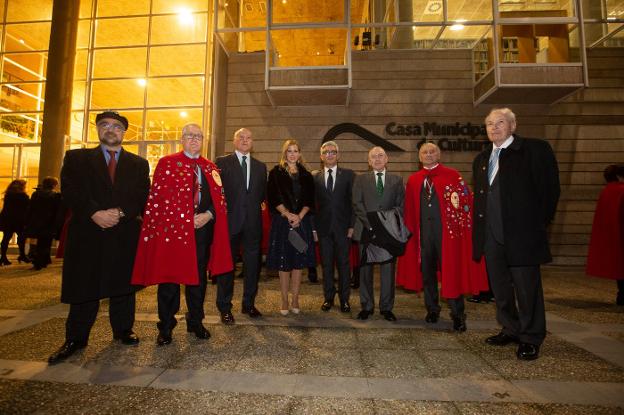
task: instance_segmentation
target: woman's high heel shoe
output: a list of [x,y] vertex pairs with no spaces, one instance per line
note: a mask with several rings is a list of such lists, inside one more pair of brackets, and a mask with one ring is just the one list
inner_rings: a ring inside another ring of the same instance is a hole
[[284,310],[285,309],[280,309],[280,311],[281,315],[286,316],[289,314],[289,310],[288,309]]
[[20,264],[23,262],[26,263],[31,263],[31,260],[25,255],[20,255],[17,259]]
[[6,256],[2,256],[1,258],[0,256],[0,265],[11,265],[11,263]]

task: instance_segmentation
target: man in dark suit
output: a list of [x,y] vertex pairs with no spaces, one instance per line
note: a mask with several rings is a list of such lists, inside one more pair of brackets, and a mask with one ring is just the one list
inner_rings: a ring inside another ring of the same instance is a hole
[[[235,132],[233,139],[234,153],[217,158],[216,163],[221,172],[227,205],[231,252],[233,258],[238,257],[242,249],[243,277],[243,289],[242,312],[252,318],[262,317],[261,313],[255,306],[255,299],[257,294],[261,257],[262,223],[261,205],[266,197],[266,186],[267,178],[266,165],[251,156],[250,152],[252,148],[253,141],[251,131],[244,127]],[[218,285],[217,294],[217,306],[221,314],[221,319],[224,324],[234,324],[234,318],[231,312],[234,286],[234,272],[230,275],[222,276],[217,280]]]
[[324,165],[323,169],[314,173],[316,209],[315,216],[315,226],[320,248],[320,254],[323,273],[323,281],[324,301],[321,307],[322,311],[328,311],[333,307],[336,291],[334,280],[334,264],[338,271],[338,290],[341,312],[350,312],[349,296],[350,292],[349,252],[353,231],[354,219],[352,205],[352,190],[354,175],[352,170],[338,167],[339,151],[338,145],[331,140],[322,144],[320,148],[320,157]]
[[485,119],[488,137],[492,144],[477,156],[473,163],[473,176],[475,187],[473,245],[473,259],[478,260],[484,255],[497,307],[497,320],[502,326],[501,332],[486,339],[486,343],[497,346],[518,343],[517,357],[522,360],[532,360],[538,358],[540,346],[546,336],[546,328],[544,302],[539,265],[551,261],[547,235],[547,226],[553,219],[560,193],[560,187],[557,162],[551,147],[546,141],[515,136],[516,120],[514,113],[509,108],[493,109]]
[[[403,209],[405,192],[402,177],[394,174],[388,173],[386,169],[388,158],[383,148],[379,147],[374,147],[369,151],[368,158],[372,171],[357,176],[354,181],[352,194],[353,206],[356,218],[354,228],[353,238],[357,241],[361,241],[364,233],[371,231],[371,226],[367,217],[367,213],[387,210],[395,208]],[[396,259],[392,258],[391,260],[380,264],[381,283],[379,309],[385,319],[389,321],[397,321],[392,311],[395,294],[395,265]],[[371,264],[362,264],[360,271],[360,297],[362,309],[357,318],[365,321],[374,311],[373,274]]]
[[130,281],[141,223],[141,216],[149,191],[149,167],[146,160],[122,149],[123,136],[128,127],[128,119],[114,112],[108,111],[96,115],[96,123],[100,146],[90,149],[71,150],[66,153],[61,173],[61,189],[63,200],[73,213],[69,225],[63,268],[61,302],[71,304],[66,324],[66,340],[62,347],[49,357],[49,364],[61,362],[87,345],[90,330],[96,319],[100,298],[110,298],[109,313],[114,338],[128,345],[138,344],[139,340],[133,330],[135,307],[135,289],[131,286]]

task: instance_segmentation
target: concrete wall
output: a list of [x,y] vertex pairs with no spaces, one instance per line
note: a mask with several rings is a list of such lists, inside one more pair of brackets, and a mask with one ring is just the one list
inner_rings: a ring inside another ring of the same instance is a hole
[[[216,147],[231,151],[231,136],[236,129],[245,126],[253,131],[255,156],[271,166],[277,162],[281,145],[286,138],[292,137],[299,141],[310,168],[318,168],[318,149],[327,130],[337,124],[349,122],[358,124],[404,149],[403,153],[389,153],[391,170],[407,177],[418,168],[417,144],[424,134],[413,136],[391,136],[385,131],[388,123],[422,126],[426,123],[480,125],[491,106],[473,107],[470,51],[370,51],[353,53],[353,84],[349,106],[272,107],[264,90],[264,54],[244,54],[231,56],[228,65],[227,100],[225,127],[224,146],[217,143]],[[592,86],[556,105],[516,105],[512,107],[518,118],[518,134],[548,139],[555,150],[560,163],[563,194],[551,235],[555,264],[582,266],[584,262],[595,202],[602,185],[601,173],[606,164],[624,160],[624,106],[622,54],[616,51],[593,53],[590,69]],[[342,134],[335,140],[340,144],[342,165],[360,172],[367,170],[367,152],[371,144],[352,134]],[[458,169],[471,184],[471,163],[477,151],[443,151],[442,158],[443,163]],[[431,138],[463,139],[471,141],[471,137],[442,134]],[[486,136],[478,136],[476,140],[485,140]]]

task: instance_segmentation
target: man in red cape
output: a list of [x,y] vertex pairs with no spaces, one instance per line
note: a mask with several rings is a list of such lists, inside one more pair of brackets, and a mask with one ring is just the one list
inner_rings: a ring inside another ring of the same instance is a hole
[[172,331],[177,323],[175,317],[180,305],[180,284],[184,284],[188,311],[186,315],[187,331],[195,334],[198,339],[206,339],[211,336],[202,323],[204,316],[203,306],[207,282],[206,269],[215,276],[232,272],[233,266],[230,249],[226,205],[218,168],[214,163],[200,156],[203,137],[200,127],[194,123],[183,127],[181,141],[184,151],[163,157],[157,164],[144,216],[132,278],[132,284],[145,286],[158,284],[159,334],[157,340],[158,345],[169,344],[172,340]]
[[463,179],[457,171],[439,164],[440,156],[440,148],[433,143],[423,143],[419,150],[419,158],[424,167],[409,177],[406,188],[404,217],[405,223],[412,235],[408,242],[404,256],[398,258],[397,285],[416,291],[424,290],[425,303],[427,310],[426,322],[437,323],[440,311],[438,292],[438,278],[441,284],[441,296],[448,299],[454,331],[466,331],[463,294],[468,293],[475,294],[488,289],[487,277],[484,261],[477,263],[472,260],[472,196]]
[[605,170],[604,174],[607,184],[600,195],[595,212],[593,223],[586,268],[586,273],[592,276],[616,280],[618,288],[616,305],[624,305],[624,165],[610,165]]

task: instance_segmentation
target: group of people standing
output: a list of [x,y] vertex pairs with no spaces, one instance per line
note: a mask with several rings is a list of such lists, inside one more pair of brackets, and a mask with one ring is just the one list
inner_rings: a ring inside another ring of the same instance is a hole
[[[261,262],[262,220],[261,205],[266,199],[272,217],[266,266],[279,271],[282,315],[300,314],[299,294],[302,270],[315,265],[315,244],[318,240],[323,277],[323,311],[330,311],[338,297],[341,312],[349,312],[350,250],[353,240],[360,244],[360,320],[367,320],[375,311],[372,266],[379,263],[381,280],[378,310],[385,320],[394,321],[395,282],[409,289],[424,290],[427,323],[437,323],[440,312],[438,282],[442,285],[440,295],[449,300],[454,331],[466,331],[463,295],[488,290],[488,277],[496,299],[498,320],[504,328],[485,342],[496,346],[518,343],[518,359],[536,359],[546,331],[539,265],[550,260],[545,229],[553,217],[559,194],[558,166],[547,141],[517,137],[515,115],[508,109],[494,109],[486,118],[487,133],[492,144],[473,161],[474,195],[458,172],[440,164],[440,148],[429,142],[418,150],[423,169],[411,175],[405,188],[402,177],[387,170],[388,156],[382,147],[373,147],[368,153],[369,172],[358,174],[338,166],[339,145],[330,140],[319,147],[323,169],[310,173],[295,139],[284,142],[279,163],[267,173],[266,165],[251,156],[253,134],[246,127],[234,132],[234,152],[212,162],[201,156],[203,133],[197,124],[188,124],[181,130],[182,151],[159,159],[150,188],[148,161],[122,149],[123,136],[128,127],[127,119],[116,112],[104,112],[95,117],[100,147],[67,151],[61,173],[62,196],[72,212],[65,251],[61,301],[70,304],[64,345],[49,358],[50,364],[60,362],[86,346],[102,298],[110,298],[110,320],[114,338],[129,346],[140,342],[133,330],[135,293],[140,287],[158,284],[158,345],[171,344],[180,306],[180,283],[185,285],[187,331],[204,340],[211,336],[203,324],[207,273],[217,280],[217,306],[223,324],[233,324],[232,303],[235,259],[243,258],[243,295],[241,312],[254,319],[263,315],[255,306]],[[333,269],[338,270],[337,288]]]

